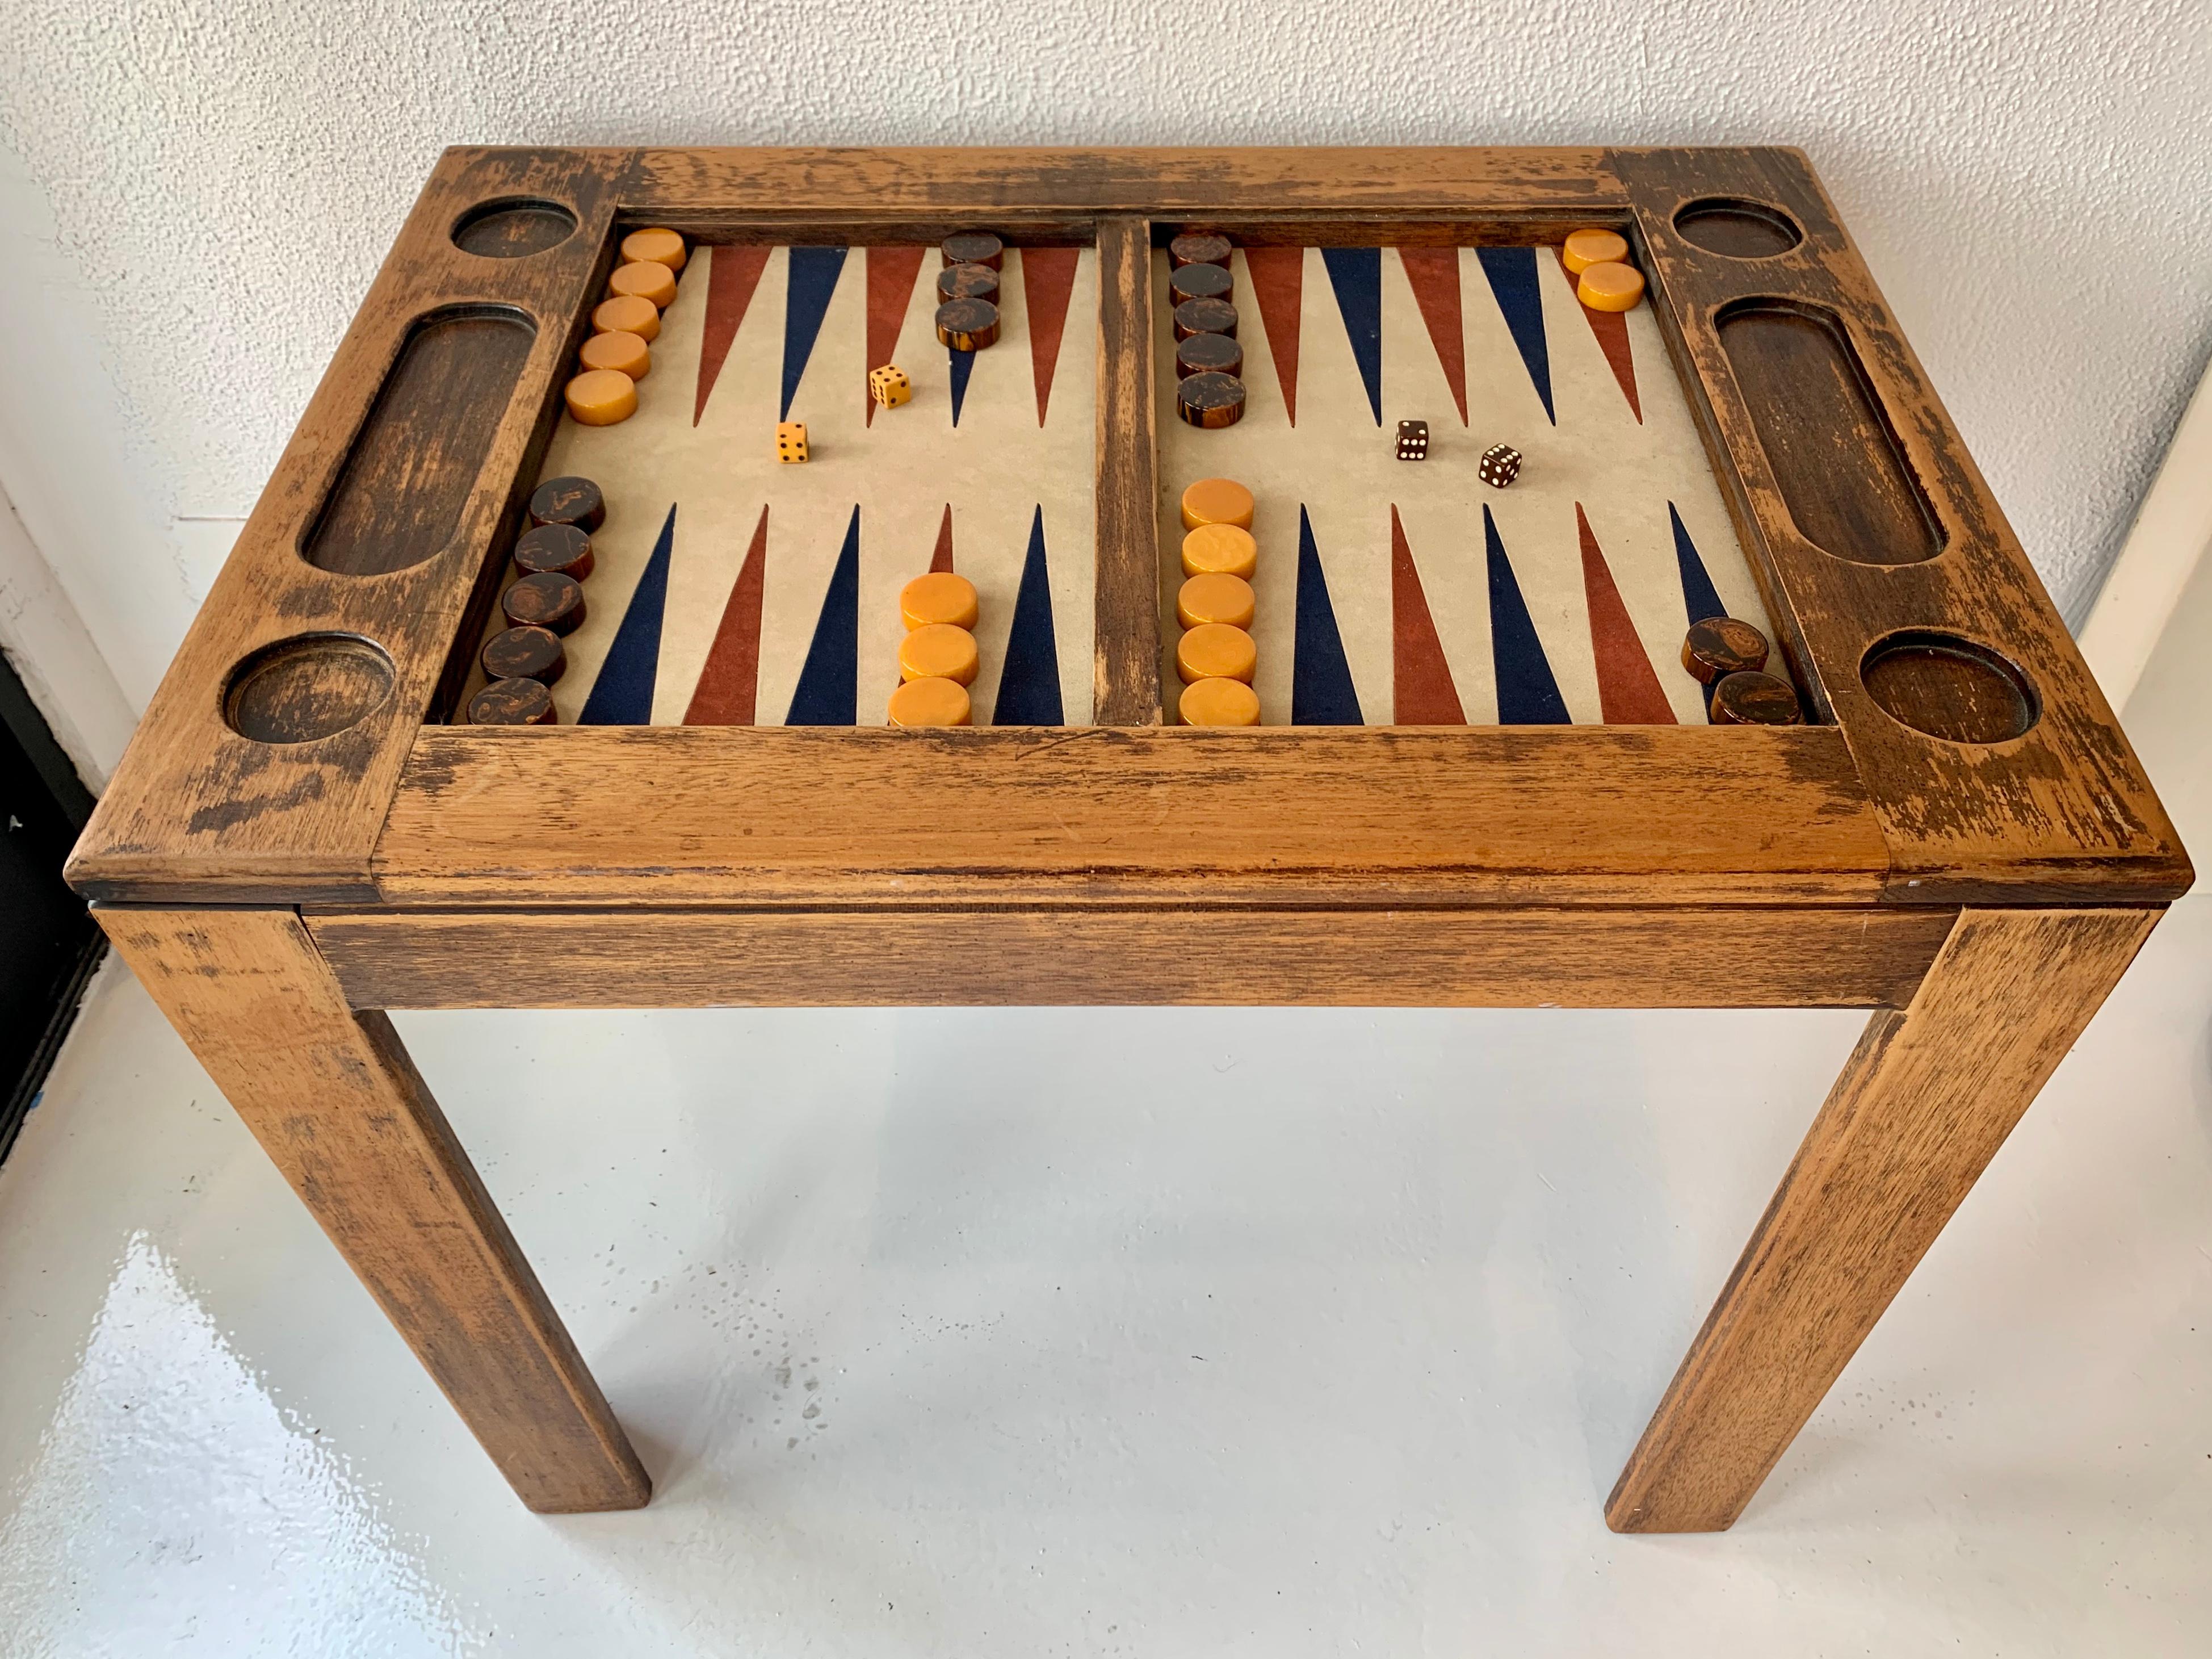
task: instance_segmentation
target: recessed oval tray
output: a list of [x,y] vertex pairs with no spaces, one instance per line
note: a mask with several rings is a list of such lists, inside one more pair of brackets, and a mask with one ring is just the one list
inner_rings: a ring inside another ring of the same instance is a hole
[[577,228],[575,216],[559,204],[532,199],[512,199],[483,203],[460,219],[451,238],[461,251],[488,258],[509,258],[526,257],[561,245]]
[[1729,307],[1719,315],[1717,331],[1778,488],[1800,534],[1828,554],[1862,562],[1888,565],[1917,562],[1942,550],[1942,531],[1839,320],[1820,308],[1782,300],[1753,299]]
[[1895,720],[1926,735],[1966,744],[1993,744],[2021,737],[2035,726],[2040,703],[2032,683],[2023,671],[1985,646],[1953,634],[1918,629],[1894,634],[1875,642],[1861,662],[1861,680],[1871,699]]
[[524,313],[507,307],[479,307],[436,312],[416,324],[392,368],[301,550],[309,563],[332,572],[368,576],[406,568],[437,555],[453,535],[534,342],[535,326]]
[[225,720],[239,735],[264,744],[286,744],[309,742],[349,729],[384,704],[392,694],[397,675],[391,659],[377,644],[354,635],[324,632],[301,635],[265,647],[246,658],[234,672],[223,698]]
[[1729,258],[1742,259],[1769,258],[1789,251],[1803,240],[1801,230],[1787,214],[1765,204],[1730,198],[1706,198],[1686,204],[1674,215],[1676,231],[1699,248]]

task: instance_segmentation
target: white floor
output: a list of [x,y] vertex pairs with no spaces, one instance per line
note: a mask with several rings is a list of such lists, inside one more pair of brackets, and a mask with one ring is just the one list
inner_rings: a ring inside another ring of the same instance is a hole
[[[522,1510],[132,981],[111,964],[0,1182],[0,1654],[702,1656],[1382,1655],[2196,1655],[2212,1643],[2212,896],[2179,904],[1740,1524],[1722,1536],[1617,1539],[1601,1526],[1601,1498],[1854,1037],[1859,1017],[1823,1013],[913,1012],[403,1015],[401,1028],[657,1479],[655,1503],[640,1514],[545,1520]],[[2145,678],[2130,725],[2202,858],[2212,860],[2212,769],[2197,727],[2207,668],[2178,655]]]

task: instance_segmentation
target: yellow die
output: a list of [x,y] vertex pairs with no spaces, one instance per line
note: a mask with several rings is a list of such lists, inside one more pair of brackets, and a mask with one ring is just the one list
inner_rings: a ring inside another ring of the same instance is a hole
[[877,403],[886,409],[908,402],[912,396],[911,382],[904,372],[894,365],[885,365],[872,370],[867,377],[870,392]]
[[779,461],[784,463],[805,463],[810,459],[805,426],[800,422],[780,422],[776,428],[776,445]]

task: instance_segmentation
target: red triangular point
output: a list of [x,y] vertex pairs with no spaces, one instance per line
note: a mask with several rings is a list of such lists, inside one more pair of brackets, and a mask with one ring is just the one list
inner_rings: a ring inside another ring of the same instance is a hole
[[864,369],[865,425],[871,426],[878,406],[865,382],[866,373],[893,362],[904,319],[927,250],[921,247],[870,246],[866,251],[866,363]]
[[764,268],[770,249],[763,246],[720,246],[709,249],[708,289],[696,395],[694,424],[697,426]]
[[1075,248],[1024,248],[1018,252],[1030,344],[1039,428],[1043,426],[1072,295],[1079,251]]
[[755,724],[757,689],[769,509],[764,506],[684,720],[684,725],[750,726]]
[[1609,725],[1676,724],[1676,719],[1616,586],[1581,504],[1576,507],[1591,640],[1603,722]]
[[1252,290],[1267,338],[1289,422],[1295,428],[1297,386],[1299,360],[1304,248],[1297,246],[1253,246],[1243,250]]
[[1451,248],[1401,248],[1401,258],[1464,426],[1468,423],[1464,343],[1458,249]]
[[1400,726],[1463,725],[1467,722],[1395,505],[1391,507],[1394,688],[1394,723]]
[[930,567],[931,573],[953,572],[952,509],[949,501],[945,507]]
[[[1571,294],[1576,295],[1576,307],[1585,317],[1638,424],[1642,418],[1626,313],[1598,311],[1580,304],[1576,278],[1565,270],[1563,262],[1559,266]],[[1553,249],[1555,259],[1561,251]]]

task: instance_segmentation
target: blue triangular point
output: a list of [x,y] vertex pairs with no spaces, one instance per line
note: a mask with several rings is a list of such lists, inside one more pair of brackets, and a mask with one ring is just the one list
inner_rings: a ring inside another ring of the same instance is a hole
[[1551,423],[1556,425],[1535,247],[1481,247],[1476,250],[1493,295]]
[[848,726],[857,723],[857,637],[858,632],[860,509],[856,504],[819,611],[817,624],[785,721],[789,726]]
[[1672,501],[1668,502],[1668,511],[1688,620],[1692,623],[1727,614],[1696,547]]
[[1364,383],[1376,424],[1381,425],[1381,248],[1377,247],[1324,248],[1321,252],[1334,289],[1350,345]]
[[780,420],[787,420],[796,392],[811,353],[847,256],[846,247],[793,246],[789,251]]
[[1046,547],[1039,505],[1034,517],[1017,599],[992,723],[1000,726],[1059,726],[1064,721]]
[[975,352],[949,347],[950,389],[952,423],[957,428],[974,365]]
[[1691,624],[1727,614],[1697,550],[1673,502],[1668,502],[1668,511],[1688,621]]
[[579,724],[612,726],[647,726],[651,720],[677,509],[673,503],[578,720]]
[[1498,722],[1503,725],[1571,723],[1571,717],[1553,677],[1487,504],[1483,513]]
[[1295,619],[1291,724],[1307,726],[1364,724],[1316,544],[1305,508],[1302,504]]

